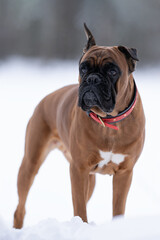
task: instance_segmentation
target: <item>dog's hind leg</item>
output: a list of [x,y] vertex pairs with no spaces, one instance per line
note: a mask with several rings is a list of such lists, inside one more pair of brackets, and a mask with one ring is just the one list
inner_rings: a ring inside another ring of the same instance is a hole
[[38,114],[34,114],[31,119],[28,125],[26,133],[25,150],[25,154],[21,165],[19,170],[18,179],[17,185],[18,189],[19,202],[16,210],[14,216],[14,227],[17,228],[21,228],[23,225],[23,221],[25,213],[25,205],[28,193],[36,175],[40,167],[50,150],[56,147],[56,140],[53,139],[53,134],[51,137],[51,133],[49,128],[44,121],[41,116],[39,112],[36,113]]

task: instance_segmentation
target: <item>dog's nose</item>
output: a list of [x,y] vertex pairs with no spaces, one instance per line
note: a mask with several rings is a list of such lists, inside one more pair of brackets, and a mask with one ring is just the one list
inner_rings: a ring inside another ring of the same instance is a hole
[[89,75],[86,81],[87,81],[88,84],[99,84],[101,81],[100,77],[96,75]]

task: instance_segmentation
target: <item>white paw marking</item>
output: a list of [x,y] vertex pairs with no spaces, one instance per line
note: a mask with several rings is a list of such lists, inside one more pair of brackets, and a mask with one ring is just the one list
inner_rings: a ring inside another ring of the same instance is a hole
[[105,165],[107,165],[109,161],[111,161],[116,164],[118,165],[119,164],[124,161],[124,160],[126,156],[126,155],[121,154],[117,153],[116,154],[111,152],[106,152],[100,151],[100,155],[103,160],[99,162],[98,166],[101,168]]

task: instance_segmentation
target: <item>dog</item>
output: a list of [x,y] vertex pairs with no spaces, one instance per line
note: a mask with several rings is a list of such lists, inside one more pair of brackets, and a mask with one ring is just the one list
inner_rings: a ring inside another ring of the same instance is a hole
[[133,168],[142,151],[145,135],[145,118],[141,99],[132,74],[135,69],[135,65],[138,60],[136,49],[123,46],[115,46],[111,47],[101,46],[97,46],[94,38],[88,27],[84,23],[84,27],[87,38],[87,43],[83,51],[79,64],[79,84],[75,84],[64,87],[50,94],[43,99],[36,108],[27,126],[25,144],[25,152],[23,160],[19,170],[18,179],[18,190],[19,202],[14,215],[14,228],[21,228],[23,225],[23,221],[25,213],[25,204],[29,190],[40,167],[49,152],[56,148],[62,151],[68,162],[69,160],[74,216],[80,216],[85,223],[87,219],[86,205],[92,194],[95,186],[95,175],[96,173],[113,175],[113,216],[124,215],[127,196],[131,184],[133,172]]

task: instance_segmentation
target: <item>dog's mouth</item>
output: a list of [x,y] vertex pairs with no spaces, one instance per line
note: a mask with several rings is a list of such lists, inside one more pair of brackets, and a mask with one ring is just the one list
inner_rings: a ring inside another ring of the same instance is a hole
[[111,88],[110,91],[105,91],[104,86],[100,87],[93,87],[95,86],[89,87],[89,86],[82,88],[84,87],[80,86],[79,91],[79,100],[78,104],[82,109],[84,111],[92,111],[101,116],[101,117],[105,117],[105,116],[113,111],[115,104],[116,95],[115,90]]

